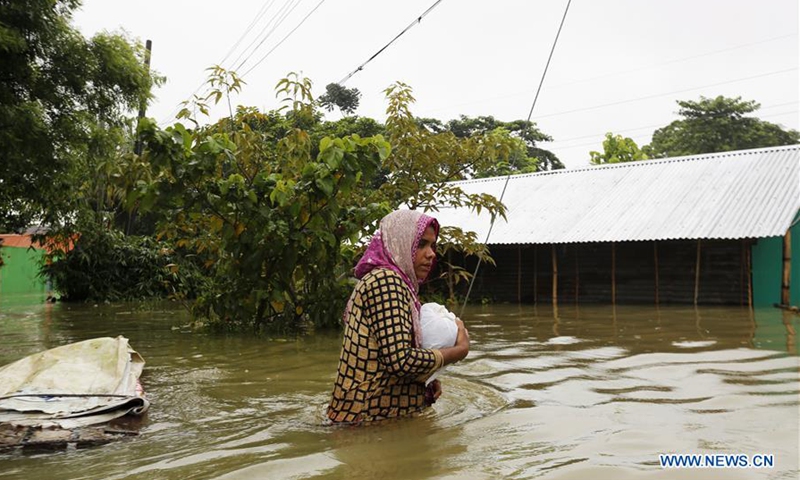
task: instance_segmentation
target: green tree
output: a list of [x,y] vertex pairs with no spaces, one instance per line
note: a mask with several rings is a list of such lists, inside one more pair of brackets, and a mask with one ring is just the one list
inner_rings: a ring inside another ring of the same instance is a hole
[[142,46],[119,35],[102,33],[88,40],[70,25],[72,13],[80,6],[80,0],[39,0],[30,2],[0,2],[0,150],[4,157],[0,165],[0,230],[15,230],[37,222],[59,224],[76,211],[76,191],[90,171],[93,175],[100,163],[117,154],[120,140],[131,127],[127,114],[149,98],[151,86],[159,79],[150,75],[142,62],[144,52]]
[[648,157],[631,138],[625,137],[607,132],[603,144],[603,152],[590,151],[590,163],[595,165],[635,161],[648,159]]
[[743,101],[741,97],[731,98],[720,96],[712,99],[701,96],[699,101],[678,101],[680,120],[674,121],[668,125],[655,131],[651,143],[642,149],[647,155],[654,158],[679,156],[793,144],[800,142],[800,133],[795,130],[785,130],[781,126],[753,117],[745,116],[758,110],[761,105],[754,101]]
[[[503,206],[491,195],[470,195],[448,182],[464,178],[467,172],[505,160],[518,143],[506,133],[497,131],[461,139],[449,132],[434,134],[419,128],[407,108],[413,100],[409,87],[399,84],[388,89],[389,107],[385,131],[390,143],[380,135],[363,137],[352,130],[371,134],[379,125],[355,118],[336,125],[319,122],[309,80],[292,75],[278,83],[278,93],[288,101],[286,111],[263,114],[252,108],[240,108],[230,117],[208,126],[189,129],[179,122],[163,131],[148,120],[140,130],[146,147],[140,164],[149,166],[151,172],[128,186],[127,202],[160,215],[159,236],[175,250],[184,250],[203,271],[206,281],[199,284],[199,296],[192,306],[196,319],[209,319],[225,328],[282,329],[296,330],[308,325],[338,326],[340,310],[352,285],[350,275],[363,237],[372,232],[379,218],[400,205],[431,210],[444,206],[464,206],[503,215]],[[455,229],[443,229],[442,240],[470,252],[487,255],[486,247],[478,244],[474,235]],[[234,73],[213,71],[211,76],[228,75],[228,81],[216,81],[210,95],[196,102],[221,101],[238,85]],[[178,258],[175,284],[183,284],[182,277]],[[324,136],[315,140],[325,130],[345,136]],[[382,171],[383,181],[373,181]]]
[[[485,210],[493,216],[505,216],[505,207],[497,198],[488,194],[469,194],[451,182],[471,177],[480,172],[487,172],[509,162],[525,146],[506,129],[499,127],[458,136],[451,130],[430,128],[411,114],[410,107],[414,100],[411,88],[403,83],[396,83],[386,90],[388,102],[386,128],[387,138],[392,146],[392,153],[384,162],[383,167],[387,180],[374,192],[369,195],[367,202],[384,201],[392,208],[405,207],[435,212],[444,207],[470,208],[479,213]],[[486,246],[480,243],[474,232],[464,231],[457,227],[443,226],[438,242],[444,255],[440,258],[451,295],[453,285],[470,277],[469,273],[451,262],[451,251],[463,256],[473,255],[487,262],[492,261]]]
[[[179,122],[163,131],[149,121],[142,130],[146,148],[144,158],[153,170],[152,181],[140,181],[128,198],[145,210],[161,212],[160,235],[176,247],[192,253],[205,270],[207,280],[192,308],[196,318],[209,319],[226,328],[279,329],[295,330],[309,324],[335,325],[350,286],[347,274],[364,227],[376,221],[389,210],[385,204],[362,204],[360,192],[390,152],[389,144],[380,136],[362,138],[357,133],[338,138],[324,137],[314,146],[311,135],[301,126],[317,124],[310,81],[292,75],[278,83],[278,94],[287,99],[287,112],[263,114],[252,108],[239,108],[233,116],[210,126],[188,129]],[[232,72],[212,72],[212,80],[222,74],[231,81],[217,81],[208,99],[215,102],[227,97],[238,84]]]
[[318,100],[319,104],[328,111],[332,111],[334,108],[338,108],[344,115],[352,115],[358,108],[360,101],[361,94],[357,88],[347,88],[337,83],[331,83],[326,86],[326,93],[320,96]]
[[372,118],[355,116],[348,116],[336,121],[327,121],[321,122],[311,128],[309,132],[312,138],[314,144],[318,144],[319,140],[325,137],[341,137],[356,134],[362,137],[369,137],[385,133],[383,125]]
[[[151,236],[141,236],[125,235],[121,230],[112,228],[98,228],[95,222],[77,224],[81,234],[71,237],[77,240],[74,248],[68,250],[64,247],[70,244],[70,237],[57,234],[48,236],[49,248],[48,255],[49,261],[43,267],[43,272],[52,282],[62,301],[105,301],[138,300],[156,297],[163,298],[172,295],[182,298],[193,298],[200,283],[205,281],[201,271],[193,263],[181,261],[180,254],[168,242],[160,241]],[[178,261],[182,267],[178,269]]]
[[[509,173],[525,173],[533,171],[545,171],[565,168],[555,154],[538,146],[538,142],[549,141],[553,139],[539,130],[534,122],[529,122],[522,120],[507,122],[497,120],[492,116],[468,117],[463,115],[456,119],[451,120],[444,126],[445,130],[450,131],[460,138],[465,138],[477,134],[485,134],[501,127],[513,137],[520,139],[528,151],[526,156],[510,159],[512,163],[508,167]],[[480,173],[476,176],[491,176]]]
[[386,89],[388,103],[385,130],[387,138],[392,146],[392,153],[383,164],[390,179],[370,196],[385,201],[393,208],[405,205],[412,209],[435,210],[441,206],[487,209],[493,213],[505,212],[501,205],[493,196],[469,194],[450,182],[471,177],[475,173],[491,168],[499,162],[506,161],[519,145],[506,131],[498,129],[461,138],[450,131],[435,133],[421,127],[410,111],[410,106],[415,100],[408,85],[398,82]]

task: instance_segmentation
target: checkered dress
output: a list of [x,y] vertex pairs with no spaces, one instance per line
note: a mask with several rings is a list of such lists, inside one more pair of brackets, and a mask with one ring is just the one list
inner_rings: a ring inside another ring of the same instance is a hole
[[356,423],[398,417],[413,414],[425,408],[425,379],[442,366],[444,360],[438,350],[412,348],[412,321],[410,309],[413,304],[411,294],[400,276],[393,271],[379,268],[365,275],[357,285],[350,300],[352,305],[345,325],[343,345],[331,402],[326,413],[332,422]]

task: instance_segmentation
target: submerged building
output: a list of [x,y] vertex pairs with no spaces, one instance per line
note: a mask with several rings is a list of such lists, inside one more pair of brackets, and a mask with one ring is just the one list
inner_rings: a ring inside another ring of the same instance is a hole
[[[740,305],[800,305],[800,216],[800,145],[786,146],[654,160],[456,182],[466,193],[488,193],[502,199],[507,208],[506,218],[497,218],[487,242],[497,266],[481,265],[471,297],[525,303],[652,303]],[[491,223],[489,215],[465,209],[441,208],[436,215],[441,223],[476,232],[480,241],[485,239]],[[464,265],[472,271],[475,262]]]
[[31,234],[0,234],[0,298],[11,295],[28,294],[44,294],[46,290],[46,282],[39,274],[40,267],[43,262],[45,251],[44,247],[33,240]]

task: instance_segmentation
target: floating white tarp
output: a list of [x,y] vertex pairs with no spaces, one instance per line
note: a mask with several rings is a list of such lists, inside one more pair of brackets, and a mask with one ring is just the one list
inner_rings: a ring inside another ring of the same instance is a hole
[[0,423],[21,426],[61,427],[66,429],[106,422],[129,413],[142,414],[149,406],[138,380],[145,363],[141,356],[131,348],[126,338],[120,336],[116,338],[96,338],[55,348],[29,356],[0,368]]

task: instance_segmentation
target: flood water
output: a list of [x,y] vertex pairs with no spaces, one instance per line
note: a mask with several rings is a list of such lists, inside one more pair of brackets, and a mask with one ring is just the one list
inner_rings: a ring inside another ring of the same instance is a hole
[[[420,417],[365,427],[333,427],[321,425],[323,409],[331,390],[340,348],[340,334],[322,334],[291,340],[191,333],[185,311],[171,304],[49,305],[0,302],[0,365],[40,350],[94,337],[124,335],[148,362],[141,380],[152,403],[150,411],[137,425],[141,435],[103,446],[50,453],[0,452],[0,479],[195,479],[372,478],[385,479],[608,478],[760,478],[797,479],[800,442],[800,367],[794,331],[800,328],[800,317],[773,309],[754,312],[736,308],[647,307],[561,306],[556,320],[550,307],[489,306],[472,308],[464,315],[473,343],[469,357],[442,374],[443,397]],[[659,453],[774,454],[772,469],[662,469]]]

